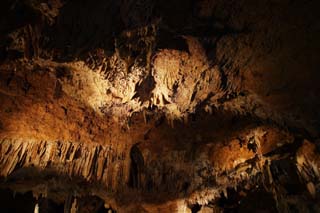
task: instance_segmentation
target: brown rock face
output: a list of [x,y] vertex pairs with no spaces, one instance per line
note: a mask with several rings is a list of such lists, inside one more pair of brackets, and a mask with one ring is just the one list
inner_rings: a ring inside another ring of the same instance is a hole
[[320,113],[320,91],[318,70],[320,55],[320,20],[317,1],[221,0],[176,0],[166,1],[144,0],[47,0],[30,0],[16,1],[2,0],[0,6],[0,212],[203,212],[320,212]]

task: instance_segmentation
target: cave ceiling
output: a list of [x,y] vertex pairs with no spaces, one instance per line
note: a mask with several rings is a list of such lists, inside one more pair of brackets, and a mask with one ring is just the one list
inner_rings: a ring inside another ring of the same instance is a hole
[[320,212],[320,112],[320,86],[319,82],[320,44],[320,17],[318,1],[232,0],[173,0],[169,1],[151,0],[23,0],[19,1],[1,0],[0,8],[0,188],[21,193],[32,192],[32,197],[62,204],[65,212],[97,212],[101,205],[113,212],[256,212]]

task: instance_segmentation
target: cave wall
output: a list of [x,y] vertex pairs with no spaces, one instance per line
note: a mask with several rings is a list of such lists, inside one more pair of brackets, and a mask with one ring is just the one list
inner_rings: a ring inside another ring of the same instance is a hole
[[218,0],[184,1],[123,0],[119,1],[60,0],[42,1],[34,0],[14,1],[1,1],[0,32],[0,164],[1,186],[22,192],[33,191],[34,195],[42,194],[62,204],[71,196],[78,198],[80,203],[86,200],[79,198],[94,194],[119,212],[190,211],[194,208],[227,209],[222,198],[230,202],[228,190],[242,198],[257,187],[272,197],[275,208],[279,211],[318,211],[319,173],[319,100],[318,70],[320,25],[317,1],[262,1],[243,0],[222,1]]

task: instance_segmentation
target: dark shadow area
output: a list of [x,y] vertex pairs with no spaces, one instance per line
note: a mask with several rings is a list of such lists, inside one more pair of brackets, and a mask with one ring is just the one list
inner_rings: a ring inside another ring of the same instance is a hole
[[196,213],[200,211],[201,207],[201,205],[197,204],[195,204],[189,207],[190,208],[192,213]]
[[104,201],[100,198],[96,196],[87,196],[83,197],[77,198],[78,207],[77,208],[79,212],[84,213],[114,213],[117,212],[110,207],[110,206],[106,208],[104,205]]
[[269,213],[277,213],[276,203],[272,195],[261,188],[250,191],[242,190],[236,191],[232,189],[228,189],[228,198],[223,195],[221,197],[217,202],[218,206],[224,209],[224,213],[236,213],[234,212],[243,213],[254,213],[258,212]]
[[8,189],[0,189],[0,201],[1,199],[0,206],[0,212],[3,213],[34,213],[34,209],[36,204],[36,200],[33,196],[31,191],[28,192],[23,194],[19,193],[16,193]]
[[144,161],[143,156],[137,145],[134,145],[131,149],[130,153],[130,157],[131,161],[130,169],[129,184],[128,182],[129,187],[134,188],[140,188],[141,184],[141,177],[143,170],[144,165]]
[[39,211],[39,213],[45,212],[46,213],[64,213],[64,206],[63,204],[59,204],[50,199],[41,197],[38,201]]

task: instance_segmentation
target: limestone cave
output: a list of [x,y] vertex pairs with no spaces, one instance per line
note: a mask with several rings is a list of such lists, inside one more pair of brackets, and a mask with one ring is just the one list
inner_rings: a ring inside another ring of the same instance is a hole
[[320,0],[53,0],[0,0],[0,213],[44,213],[48,212],[75,213],[224,213],[320,212]]

